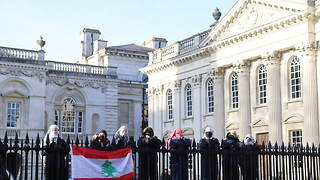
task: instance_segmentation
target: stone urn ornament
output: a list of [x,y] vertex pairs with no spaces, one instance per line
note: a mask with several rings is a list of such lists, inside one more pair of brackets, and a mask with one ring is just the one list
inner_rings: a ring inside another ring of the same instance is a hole
[[46,42],[44,41],[42,36],[40,36],[40,40],[37,40],[37,44],[38,44],[41,50],[42,50],[42,49],[44,46]]
[[219,20],[221,16],[222,13],[220,12],[218,8],[216,8],[212,14],[212,15],[215,20],[215,22],[211,25],[209,26],[211,27],[215,26]]

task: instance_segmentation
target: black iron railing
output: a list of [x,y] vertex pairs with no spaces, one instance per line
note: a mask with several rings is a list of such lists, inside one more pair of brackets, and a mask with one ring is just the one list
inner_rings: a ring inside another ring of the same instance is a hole
[[[227,151],[220,149],[208,151],[198,150],[196,141],[194,140],[189,150],[181,151],[167,150],[165,147],[165,141],[163,139],[161,149],[152,151],[144,149],[133,148],[134,171],[135,173],[133,179],[146,179],[154,173],[157,179],[175,179],[184,177],[191,180],[212,179],[271,179],[282,180],[286,179],[290,180],[295,179],[311,179],[316,180],[320,179],[320,146],[310,145],[295,147],[289,144],[286,146],[282,143],[281,145],[275,144],[261,144],[261,151],[248,151],[244,150],[232,151]],[[28,135],[23,139],[19,139],[17,133],[14,139],[8,139],[6,134],[3,139],[0,139],[0,154],[3,160],[5,169],[9,171],[14,179],[35,180],[45,180],[45,155],[47,151],[54,152],[58,152],[59,156],[64,156],[65,160],[64,168],[70,178],[70,155],[62,155],[68,153],[69,148],[59,148],[47,146],[43,146],[44,142],[40,139],[39,134],[36,139],[29,139]],[[87,137],[80,141],[78,137],[74,140],[66,139],[66,145],[72,144],[84,147],[89,147],[89,141]],[[188,160],[174,165],[171,162],[171,156],[178,156]],[[150,171],[144,171],[142,166],[146,166],[153,169]],[[58,174],[62,173],[61,169],[57,169],[55,173]],[[210,164],[202,164],[206,158],[206,163],[210,162]]]

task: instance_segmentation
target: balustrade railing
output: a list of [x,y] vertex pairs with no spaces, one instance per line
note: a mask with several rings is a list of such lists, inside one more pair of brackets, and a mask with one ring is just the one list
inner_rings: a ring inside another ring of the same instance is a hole
[[102,75],[106,73],[107,67],[99,66],[88,65],[69,63],[59,62],[51,61],[47,61],[47,65],[50,66],[50,65],[53,66],[53,70],[56,71],[66,72],[83,73],[97,74]]
[[13,48],[5,47],[0,47],[0,57],[5,57],[16,58],[25,59],[38,60],[39,58],[38,51],[29,50]]
[[210,30],[208,30],[201,33],[197,34],[193,36],[173,44],[154,51],[153,52],[149,58],[153,61],[151,61],[149,62],[156,63],[165,60],[178,55],[191,51],[199,47],[200,43],[209,35]]

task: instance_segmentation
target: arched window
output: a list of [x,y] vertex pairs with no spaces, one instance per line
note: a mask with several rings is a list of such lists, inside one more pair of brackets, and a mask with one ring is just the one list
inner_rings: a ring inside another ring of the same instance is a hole
[[267,103],[267,72],[266,66],[262,65],[258,70],[258,84],[257,82],[258,86],[258,104],[263,104]]
[[208,113],[213,113],[214,111],[214,96],[213,81],[214,80],[210,79],[207,82],[207,109]]
[[168,120],[172,120],[173,118],[173,113],[172,98],[172,91],[169,89],[167,92],[167,108]]
[[70,97],[68,97],[63,100],[63,104],[61,109],[55,111],[55,121],[54,123],[60,126],[61,132],[72,133],[82,133],[83,131],[83,126],[84,112],[77,109],[77,107],[74,99]]
[[301,84],[300,67],[300,62],[299,58],[296,57],[292,59],[290,65],[290,87],[291,99],[301,98]]
[[234,72],[233,72],[231,76],[231,108],[234,109],[238,108],[238,74]]
[[186,103],[186,116],[192,116],[192,91],[191,86],[189,83],[186,87],[185,91]]

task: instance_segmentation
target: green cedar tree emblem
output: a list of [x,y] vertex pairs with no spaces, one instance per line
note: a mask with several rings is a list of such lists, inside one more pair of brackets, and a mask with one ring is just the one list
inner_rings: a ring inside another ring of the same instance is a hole
[[112,167],[112,163],[109,161],[107,159],[101,167],[102,169],[102,173],[107,175],[107,177],[116,177],[112,174],[118,172],[119,172],[113,165]]

